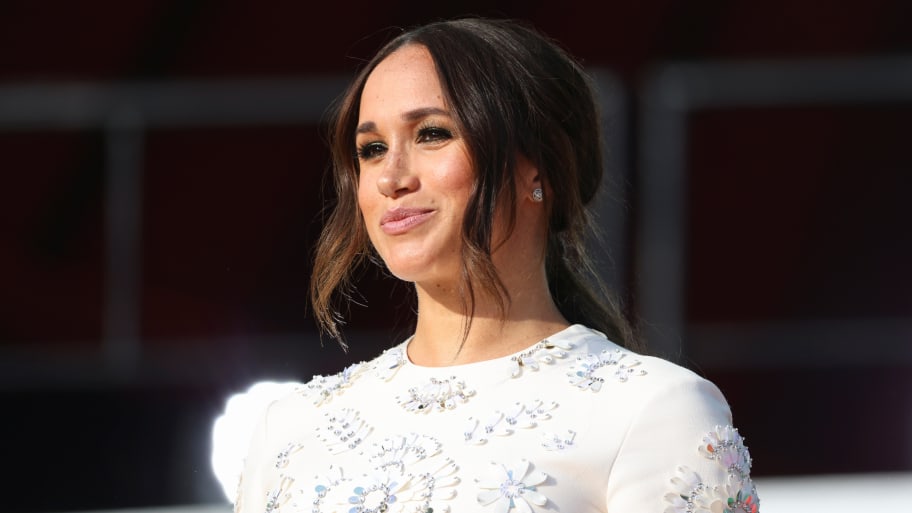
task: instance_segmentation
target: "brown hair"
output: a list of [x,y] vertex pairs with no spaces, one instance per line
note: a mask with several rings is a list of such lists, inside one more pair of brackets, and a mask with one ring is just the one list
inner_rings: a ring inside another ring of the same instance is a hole
[[[630,347],[636,344],[634,333],[615,300],[600,282],[586,251],[584,238],[592,228],[587,208],[600,186],[603,170],[598,112],[589,79],[578,63],[557,44],[527,25],[515,21],[470,18],[431,23],[405,32],[386,44],[360,71],[336,107],[329,133],[336,201],[318,243],[311,285],[311,296],[317,322],[325,332],[341,341],[338,301],[347,301],[353,291],[353,270],[373,256],[357,201],[359,163],[355,155],[355,135],[362,89],[371,71],[386,57],[407,44],[425,46],[434,60],[444,94],[471,154],[476,172],[476,184],[465,213],[463,228],[462,290],[467,323],[471,323],[477,291],[495,298],[504,313],[509,298],[491,259],[493,216],[498,205],[516,205],[514,174],[517,156],[521,154],[536,166],[550,190],[546,201],[549,212],[546,269],[551,296],[566,320],[600,330],[615,342]],[[513,208],[507,208],[509,229],[514,229]]]

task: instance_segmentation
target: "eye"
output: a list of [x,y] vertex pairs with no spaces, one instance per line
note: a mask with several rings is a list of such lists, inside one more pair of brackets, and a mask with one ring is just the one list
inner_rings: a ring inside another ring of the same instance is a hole
[[356,154],[359,160],[368,160],[379,157],[385,153],[387,148],[385,144],[378,142],[371,142],[358,146]]
[[452,132],[449,130],[444,128],[432,126],[419,128],[417,140],[420,143],[427,143],[440,142],[452,139]]

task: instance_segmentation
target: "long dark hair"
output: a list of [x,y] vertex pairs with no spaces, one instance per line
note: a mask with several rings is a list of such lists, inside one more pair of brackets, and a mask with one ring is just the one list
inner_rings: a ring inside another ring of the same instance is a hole
[[[603,172],[599,118],[590,80],[578,63],[556,43],[526,24],[511,20],[467,18],[432,23],[407,31],[387,43],[361,70],[336,107],[329,133],[336,200],[316,249],[311,295],[317,322],[325,332],[341,341],[339,301],[347,301],[353,291],[352,271],[373,255],[357,202],[358,161],[355,155],[355,134],[363,86],[376,65],[399,48],[413,43],[427,48],[434,61],[444,94],[472,157],[476,172],[475,187],[465,213],[463,228],[462,291],[465,310],[470,324],[478,292],[496,299],[503,314],[510,299],[492,262],[491,251],[495,209],[516,204],[514,168],[519,154],[535,165],[549,190],[546,200],[549,216],[546,265],[549,288],[555,304],[567,320],[597,329],[619,344],[634,348],[637,340],[616,299],[607,291],[594,271],[583,240],[592,227],[587,209],[601,183]],[[505,208],[510,229],[514,229],[513,208]]]

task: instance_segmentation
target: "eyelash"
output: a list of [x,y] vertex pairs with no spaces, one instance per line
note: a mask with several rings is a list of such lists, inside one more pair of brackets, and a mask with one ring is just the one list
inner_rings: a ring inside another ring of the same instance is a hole
[[423,125],[419,127],[418,134],[418,139],[421,143],[423,138],[427,142],[436,142],[446,140],[452,138],[452,132],[448,129],[433,125]]
[[[452,138],[452,132],[448,129],[433,125],[423,125],[418,128],[417,143],[428,142],[432,143],[437,142],[441,142]],[[378,157],[387,149],[384,143],[373,141],[358,146],[356,150],[356,158],[363,161]]]
[[380,152],[384,151],[386,148],[384,144],[379,142],[370,142],[359,146],[356,151],[356,157],[360,160],[367,160],[379,156]]

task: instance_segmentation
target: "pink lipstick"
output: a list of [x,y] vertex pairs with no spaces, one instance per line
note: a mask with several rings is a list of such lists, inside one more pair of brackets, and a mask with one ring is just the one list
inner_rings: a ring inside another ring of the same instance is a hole
[[430,218],[433,214],[434,210],[429,209],[401,207],[389,210],[382,216],[380,222],[380,227],[387,235],[398,235],[406,232]]

